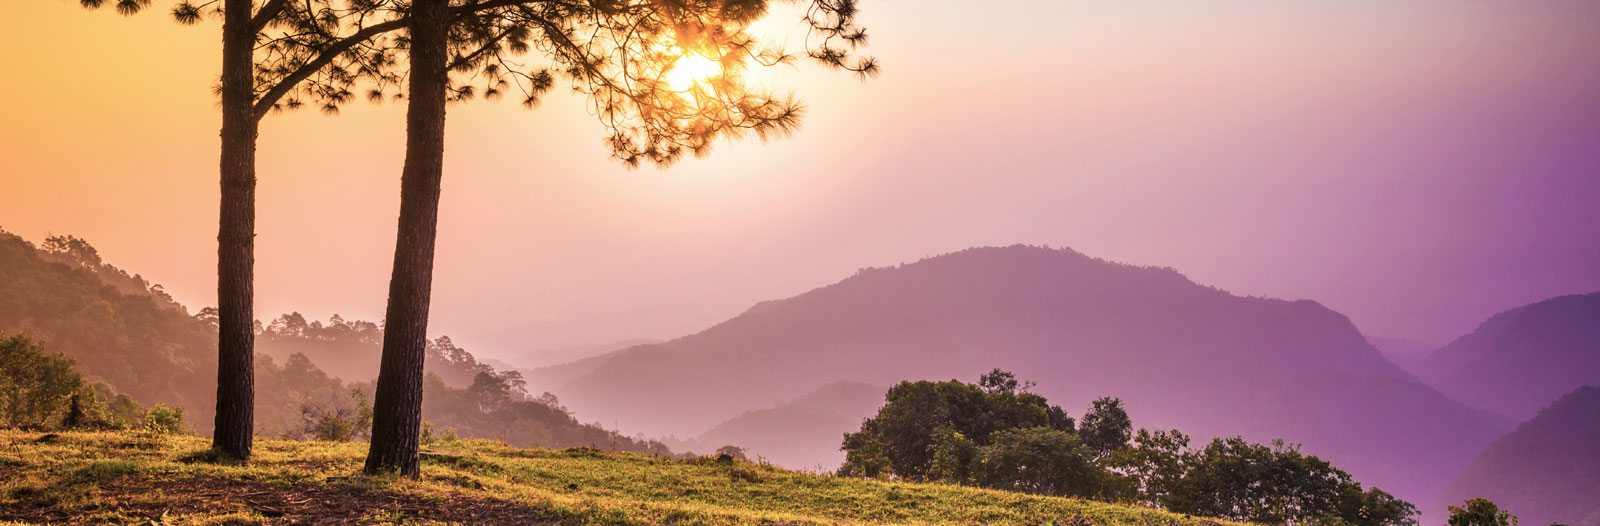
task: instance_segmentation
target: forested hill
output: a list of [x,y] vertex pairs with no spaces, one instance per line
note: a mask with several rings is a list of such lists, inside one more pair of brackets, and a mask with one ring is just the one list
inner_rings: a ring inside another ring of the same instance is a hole
[[[78,368],[91,382],[102,382],[144,404],[165,403],[187,408],[190,422],[210,422],[216,388],[216,337],[212,329],[153,287],[134,281],[124,272],[104,263],[90,245],[71,237],[51,237],[40,248],[15,235],[0,230],[0,301],[0,331],[26,334],[45,343],[48,349],[76,359]],[[265,374],[258,374],[258,403],[265,421],[276,420],[273,408],[290,405],[287,400],[275,400],[282,390],[275,389],[273,367],[263,367]]]
[[1515,421],[1525,421],[1560,396],[1582,385],[1600,385],[1600,292],[1586,294],[1561,296],[1502,312],[1486,320],[1473,332],[1434,352],[1417,367],[1418,374],[1431,385],[1467,404],[1500,414]]
[[1578,526],[1600,526],[1600,387],[1586,386],[1565,395],[1509,434],[1495,441],[1445,493],[1438,506],[1458,503],[1468,498],[1487,497],[1519,516],[1522,524],[1541,525],[1556,523]]
[[[90,244],[71,236],[50,237],[40,247],[0,229],[0,333],[23,334],[43,343],[47,351],[59,352],[75,360],[77,369],[106,396],[126,395],[147,408],[159,403],[184,408],[187,427],[196,432],[209,432],[216,390],[216,332],[214,311],[208,308],[194,314],[143,278],[106,264]],[[356,404],[352,389],[371,397],[370,374],[360,375],[365,359],[376,372],[381,330],[376,323],[335,318],[326,323],[308,322],[295,312],[260,326],[257,337],[264,353],[257,353],[255,385],[256,430],[259,434],[301,436],[318,416]],[[616,435],[600,426],[581,423],[552,397],[530,397],[519,375],[494,371],[443,336],[428,343],[425,419],[440,433],[452,429],[464,437],[499,437],[512,444],[563,447],[595,445],[637,451],[668,452],[661,443]],[[350,379],[324,373],[319,359],[336,363]]]

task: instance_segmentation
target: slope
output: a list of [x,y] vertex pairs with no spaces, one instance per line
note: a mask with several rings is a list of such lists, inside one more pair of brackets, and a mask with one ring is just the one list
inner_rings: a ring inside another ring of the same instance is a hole
[[1438,506],[1456,504],[1473,497],[1487,497],[1518,516],[1523,524],[1543,525],[1557,522],[1574,526],[1600,526],[1600,387],[1586,386],[1565,395],[1507,435],[1497,440],[1477,458],[1463,476],[1446,490]]
[[1587,294],[1562,296],[1505,311],[1486,320],[1475,330],[1431,354],[1417,369],[1424,381],[1466,404],[1494,412],[1516,421],[1526,420],[1559,396],[1583,385],[1600,384],[1600,292]]
[[419,480],[358,477],[365,447],[357,443],[260,441],[258,456],[247,465],[223,465],[194,461],[204,455],[208,444],[194,437],[155,437],[107,433],[63,433],[50,440],[37,434],[0,431],[0,462],[9,476],[0,480],[0,521],[195,524],[401,524],[797,524],[1071,524],[1083,526],[1229,526],[1237,523],[1196,518],[1137,507],[934,484],[904,484],[797,473],[746,462],[683,461],[581,448],[562,450],[518,449],[485,440],[430,443]]
[[[1038,382],[1037,391],[1065,407],[1083,407],[1098,396],[1120,396],[1142,426],[1179,428],[1201,436],[1241,434],[1319,443],[1314,452],[1407,499],[1426,501],[1470,461],[1470,453],[1440,465],[1412,466],[1419,451],[1475,452],[1497,435],[1493,423],[1436,394],[1381,356],[1345,317],[1314,302],[1238,296],[1192,282],[1174,270],[1111,263],[1068,250],[1016,246],[972,249],[890,268],[868,269],[838,283],[783,300],[763,302],[731,320],[678,340],[609,354],[556,391],[579,413],[616,421],[626,430],[690,436],[748,410],[768,408],[840,379],[887,386],[905,379],[972,379],[996,366]],[[1335,382],[1326,392],[1304,393],[1330,409],[1320,417],[1335,425],[1370,425],[1368,414],[1390,414],[1394,419],[1432,420],[1438,427],[1422,435],[1392,436],[1379,427],[1367,433],[1317,440],[1320,428],[1277,417],[1284,411],[1271,401],[1303,375],[1331,373],[1384,377],[1409,386],[1396,392],[1416,398],[1403,415],[1379,412],[1381,400]],[[1385,475],[1396,465],[1435,472],[1426,480]],[[1335,403],[1344,398],[1363,401],[1350,404]]]
[[886,388],[855,382],[841,381],[831,383],[803,396],[771,408],[747,411],[719,424],[692,440],[684,443],[681,449],[689,451],[712,451],[724,445],[734,445],[745,448],[750,458],[760,458],[782,466],[819,471],[830,470],[845,460],[840,447],[844,433],[858,428],[863,420],[871,416],[883,405]]

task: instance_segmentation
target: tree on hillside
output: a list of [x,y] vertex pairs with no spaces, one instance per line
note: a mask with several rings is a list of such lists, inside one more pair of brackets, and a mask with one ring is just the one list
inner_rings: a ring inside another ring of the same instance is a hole
[[[887,391],[885,405],[856,432],[846,434],[842,448],[846,453],[846,460],[839,470],[841,474],[870,477],[890,476],[919,481],[941,479],[949,473],[972,471],[951,462],[950,458],[967,458],[972,454],[964,447],[950,446],[941,452],[940,437],[971,442],[974,449],[990,445],[992,436],[1001,430],[1040,427],[1070,432],[1074,429],[1074,419],[1039,395],[1016,391],[1018,384],[1011,373],[996,370],[983,377],[983,387],[954,380],[942,382],[921,381],[900,383]],[[936,466],[936,457],[942,453],[949,456]]]
[[[524,105],[531,107],[554,82],[550,69],[525,67],[511,59],[533,49],[571,81],[576,91],[586,94],[607,131],[612,156],[631,167],[645,161],[665,166],[685,154],[705,155],[717,138],[736,138],[752,133],[764,139],[794,131],[801,112],[797,102],[748,89],[741,73],[748,63],[777,64],[793,59],[779,48],[763,48],[745,29],[768,12],[769,0],[606,0],[586,2],[507,0],[499,7],[453,18],[447,0],[417,0],[410,5],[407,147],[402,173],[401,203],[367,471],[417,474],[427,325],[442,173],[446,103],[475,97],[479,81],[485,96],[494,98],[514,84],[524,95]],[[867,75],[877,72],[875,61],[852,58],[852,48],[865,40],[866,32],[855,24],[855,0],[812,0],[804,18],[816,39],[808,55],[826,65]],[[697,62],[712,63],[715,70],[688,74],[676,68]]]
[[[218,235],[218,383],[213,448],[224,456],[243,459],[250,456],[254,416],[254,347],[253,284],[255,201],[255,148],[261,118],[274,111],[299,108],[309,103],[331,114],[356,97],[354,90],[366,85],[368,100],[381,101],[387,90],[396,90],[404,74],[395,70],[395,56],[409,45],[408,38],[396,33],[409,27],[407,3],[399,0],[266,0],[257,8],[252,0],[213,0],[197,5],[187,0],[175,0],[170,12],[182,24],[195,24],[208,14],[222,18],[222,59],[220,80],[217,86],[222,114],[220,170],[221,198]],[[448,7],[448,16],[459,17],[515,3],[534,3],[538,0],[476,0]],[[126,16],[148,9],[152,0],[79,0],[84,7],[99,8],[109,4]]]
[[1448,526],[1518,526],[1517,518],[1491,501],[1481,497],[1467,500],[1460,506],[1448,506]]
[[57,426],[71,428],[107,420],[106,412],[93,390],[73,367],[73,360],[59,353],[48,352],[36,341],[24,335],[7,335],[0,332],[0,427],[42,428]]
[[1084,445],[1094,451],[1097,457],[1102,458],[1127,444],[1132,430],[1131,420],[1123,407],[1121,400],[1110,397],[1104,397],[1093,401],[1091,407],[1082,417],[1078,430]]
[[1023,492],[1136,502],[1180,513],[1274,524],[1339,524],[1353,526],[1416,526],[1415,507],[1379,489],[1363,487],[1346,472],[1279,440],[1267,447],[1236,437],[1215,439],[1203,448],[1189,449],[1189,437],[1180,432],[1138,430],[1129,441],[1131,421],[1116,398],[1097,399],[1076,429],[1066,414],[1037,395],[1019,391],[1021,384],[1011,373],[997,370],[983,376],[977,385],[958,382],[903,382],[888,391],[885,404],[855,432],[846,434],[842,448],[847,454],[839,475],[952,483]]

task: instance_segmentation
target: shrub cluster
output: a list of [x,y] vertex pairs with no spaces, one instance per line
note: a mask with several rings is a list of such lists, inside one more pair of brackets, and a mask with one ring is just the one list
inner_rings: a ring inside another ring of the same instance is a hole
[[840,475],[943,482],[1024,492],[1146,504],[1176,512],[1276,524],[1335,524],[1359,526],[1415,526],[1417,508],[1377,488],[1366,488],[1332,464],[1277,440],[1270,446],[1251,443],[1238,437],[1214,439],[1203,448],[1190,448],[1189,437],[1178,431],[1133,430],[1132,421],[1117,398],[1095,400],[1080,423],[1039,395],[1027,392],[1031,384],[1018,382],[1013,374],[996,369],[972,385],[957,380],[902,382],[886,393],[886,404],[855,433],[846,433],[842,449],[848,454]]

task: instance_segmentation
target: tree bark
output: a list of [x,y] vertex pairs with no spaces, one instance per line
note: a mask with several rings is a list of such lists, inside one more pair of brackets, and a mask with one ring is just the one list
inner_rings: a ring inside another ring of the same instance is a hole
[[406,152],[402,173],[401,207],[387,308],[382,356],[376,390],[373,427],[365,470],[368,474],[395,472],[414,477],[419,473],[419,442],[426,338],[444,146],[444,123],[448,73],[446,69],[447,52],[448,0],[416,0],[412,6],[412,16]]
[[253,110],[253,53],[255,32],[251,22],[252,0],[226,0],[224,12],[221,96],[222,116],[220,174],[221,200],[218,241],[218,312],[219,318],[217,407],[214,424],[213,450],[227,457],[243,460],[251,456],[253,432],[253,249],[255,209],[255,144],[258,126]]

